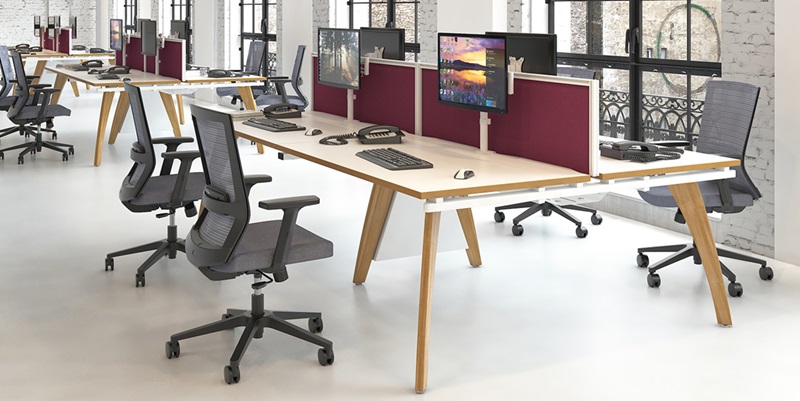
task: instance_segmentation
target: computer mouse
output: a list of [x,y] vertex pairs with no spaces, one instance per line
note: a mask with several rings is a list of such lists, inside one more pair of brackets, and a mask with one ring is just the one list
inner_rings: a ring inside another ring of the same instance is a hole
[[460,169],[455,173],[454,178],[463,180],[471,178],[475,176],[475,172],[469,169]]
[[313,136],[320,135],[323,133],[322,130],[318,129],[313,129],[311,132],[312,137]]

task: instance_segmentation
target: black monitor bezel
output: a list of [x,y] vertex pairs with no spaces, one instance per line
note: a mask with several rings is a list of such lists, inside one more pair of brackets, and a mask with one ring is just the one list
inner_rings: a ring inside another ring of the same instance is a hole
[[[122,51],[124,46],[124,21],[121,19],[109,19],[109,46],[111,50]],[[120,37],[119,42],[119,49],[113,47],[113,43],[112,38],[113,30],[112,28],[114,21],[118,21],[119,27],[119,33]]]
[[71,38],[73,39],[77,39],[77,16],[70,16],[69,19],[69,26],[71,30]]
[[170,35],[173,35],[175,33],[174,26],[177,23],[181,24],[182,28],[180,33],[182,33],[184,37],[180,37],[179,35],[178,39],[184,39],[184,40],[188,39],[189,31],[189,22],[186,20],[170,20]]
[[360,28],[361,33],[359,39],[360,53],[361,57],[364,57],[365,48],[363,44],[364,35],[362,34],[365,32],[382,32],[380,33],[392,32],[399,33],[400,40],[397,44],[399,49],[399,58],[388,58],[384,56],[382,59],[396,60],[401,61],[405,61],[405,52],[406,54],[405,45],[405,29],[401,28],[387,28],[367,27]]
[[501,35],[507,37],[506,46],[507,57],[514,54],[509,54],[508,49],[509,51],[508,37],[514,38],[533,39],[547,39],[553,46],[553,62],[551,66],[553,68],[545,72],[524,71],[525,65],[523,62],[523,71],[521,72],[555,76],[557,75],[557,34],[533,33],[500,32],[486,32],[486,34],[497,35]]
[[505,83],[504,88],[505,99],[504,104],[504,108],[498,108],[460,103],[441,99],[441,77],[442,65],[441,48],[441,36],[453,36],[475,38],[498,39],[506,40],[505,36],[482,34],[460,33],[449,33],[439,32],[437,36],[437,98],[439,103],[456,107],[495,114],[507,114],[508,110],[508,67],[507,63],[503,62],[503,75]]
[[[147,56],[153,57],[157,56],[158,52],[158,42],[157,23],[155,20],[145,19],[140,20],[142,32],[140,32],[141,38],[141,51],[142,55]],[[145,44],[148,42],[153,45],[153,53],[145,53]],[[149,32],[147,36],[145,33],[145,25],[152,26],[154,30],[150,36]]]
[[[317,60],[317,82],[320,84],[332,87],[351,90],[360,90],[361,75],[359,71],[358,75],[358,81],[356,86],[352,86],[333,82],[323,81],[320,74],[322,70],[321,66],[322,58],[318,53]],[[357,41],[359,60],[359,69],[360,71],[360,29],[355,29],[337,28],[319,27],[317,35],[317,48],[319,53],[320,45],[321,33],[323,30],[330,31],[346,31],[358,34],[358,43]]]
[[34,16],[34,36],[36,37],[40,37],[41,31],[41,17],[39,16]]

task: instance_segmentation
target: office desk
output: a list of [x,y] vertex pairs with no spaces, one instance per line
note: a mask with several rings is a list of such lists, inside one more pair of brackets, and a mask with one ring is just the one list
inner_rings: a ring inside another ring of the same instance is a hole
[[[318,144],[318,137],[305,137],[302,131],[294,132],[272,133],[235,122],[236,133],[245,138],[373,183],[373,187],[360,240],[353,281],[357,285],[365,282],[395,191],[425,201],[417,345],[415,390],[420,394],[427,386],[428,352],[431,305],[439,226],[442,211],[456,209],[468,244],[467,255],[471,266],[481,266],[481,258],[471,208],[549,199],[660,185],[669,185],[685,217],[701,256],[714,303],[717,322],[722,325],[732,325],[731,318],[714,241],[697,182],[732,177],[735,173],[729,168],[739,164],[739,160],[688,152],[680,159],[643,164],[605,159],[600,164],[600,175],[593,177],[565,168],[511,156],[479,152],[474,148],[437,139],[408,135],[400,145],[389,145],[434,163],[433,169],[401,171],[389,171],[354,155],[357,151],[372,147],[387,147],[387,145],[359,145],[355,139],[345,146],[326,146]],[[310,128],[320,128],[328,135],[347,133],[369,125],[321,113],[306,112],[304,118],[291,120]],[[474,169],[476,176],[468,180],[453,180],[453,172],[465,166]]]
[[[37,63],[33,75],[41,77],[46,67],[47,61],[80,61],[88,58],[107,59],[114,60],[114,53],[86,53],[66,54],[51,50],[43,49],[43,50],[34,54],[22,54],[23,64],[29,59],[35,59]],[[39,77],[32,82],[35,84],[39,82]],[[9,47],[10,51],[14,47]],[[75,87],[72,90],[77,91]]]

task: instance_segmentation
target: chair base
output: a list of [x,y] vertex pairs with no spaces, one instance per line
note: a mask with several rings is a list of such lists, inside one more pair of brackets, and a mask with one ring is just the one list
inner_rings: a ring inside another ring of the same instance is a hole
[[[0,159],[4,159],[4,152],[12,150],[22,149],[18,156],[18,164],[24,164],[24,156],[29,153],[33,154],[40,152],[44,149],[48,149],[61,152],[63,161],[69,161],[69,155],[75,154],[73,145],[50,141],[42,141],[42,131],[51,132],[54,139],[58,136],[54,130],[46,129],[39,129],[35,130],[29,126],[21,125],[12,130],[7,133],[18,132],[27,136],[33,136],[35,140],[6,148],[0,150]],[[4,133],[0,136],[8,135]]]
[[[253,285],[254,293],[251,297],[251,310],[228,309],[220,320],[172,335],[165,346],[166,355],[169,359],[180,356],[180,345],[178,341],[239,327],[245,328],[230,358],[229,364],[224,367],[224,378],[227,384],[238,383],[241,377],[239,366],[244,354],[253,338],[262,338],[264,328],[273,329],[321,347],[318,353],[318,362],[324,366],[332,364],[334,360],[332,342],[316,334],[322,331],[323,327],[321,313],[311,312],[292,312],[264,310],[264,296],[260,289],[266,284],[257,282]],[[287,321],[295,319],[308,319],[308,331]],[[260,280],[258,275],[255,280]]]
[[[692,257],[694,264],[699,265],[702,263],[699,253],[694,243],[690,244],[684,244],[639,248],[637,258],[637,265],[641,267],[647,267],[649,272],[647,280],[649,286],[653,288],[659,287],[661,282],[660,277],[656,272],[661,269],[676,263],[687,258]],[[717,248],[718,256],[727,258],[759,264],[759,275],[762,280],[771,280],[774,276],[774,272],[767,264],[765,260],[736,252]],[[733,297],[740,297],[743,293],[743,288],[740,283],[736,282],[736,275],[720,260],[720,267],[723,274],[729,281],[728,292]],[[649,259],[645,253],[651,252],[672,252],[672,254],[650,266]]]
[[578,205],[568,205],[560,206],[554,203],[548,202],[537,203],[535,202],[525,202],[521,203],[496,207],[494,218],[496,222],[501,222],[505,220],[505,216],[503,210],[522,208],[526,208],[526,210],[513,219],[512,233],[516,236],[520,236],[524,233],[524,229],[520,223],[527,218],[541,211],[543,216],[549,216],[554,212],[576,225],[576,236],[579,238],[585,238],[588,234],[588,230],[583,226],[581,221],[564,209],[587,212],[592,214],[591,221],[593,225],[598,225],[602,223],[602,216],[598,214],[596,210]]
[[[177,226],[171,223],[167,228],[168,234],[167,238],[157,241],[125,249],[107,254],[105,262],[105,271],[114,271],[114,257],[130,255],[150,251],[154,251],[138,268],[136,274],[136,287],[145,286],[145,272],[162,258],[166,256],[170,259],[175,259],[178,251],[185,253],[185,240],[177,237]],[[174,212],[170,217],[174,219]]]

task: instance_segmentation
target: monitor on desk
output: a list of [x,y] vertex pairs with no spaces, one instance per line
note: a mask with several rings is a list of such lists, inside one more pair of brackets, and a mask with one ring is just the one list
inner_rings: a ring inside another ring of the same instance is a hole
[[40,36],[41,26],[41,17],[39,16],[34,16],[34,35],[35,37],[39,37]]
[[155,20],[140,20],[141,26],[141,36],[142,40],[141,51],[144,56],[156,56],[158,49],[157,24]]
[[351,29],[319,28],[318,41],[318,82],[325,85],[347,89],[358,90],[360,85],[360,51],[359,30]]
[[550,75],[556,75],[557,71],[557,38],[555,34],[537,34],[494,32],[487,32],[487,35],[496,35],[506,37],[506,61],[509,62],[509,57],[514,57],[518,62],[523,58],[519,71],[527,73],[532,73]]
[[188,39],[189,26],[188,21],[184,20],[170,20],[170,34],[175,37],[179,39],[184,39],[184,40]]
[[76,16],[72,16],[70,17],[69,18],[69,26],[71,30],[71,38],[73,39],[77,39],[77,18]]
[[122,31],[123,19],[111,19],[109,27],[109,41],[111,49],[117,51],[123,51],[123,38]]
[[377,51],[382,52],[381,56],[376,58],[399,60],[405,60],[405,30],[394,28],[360,28],[360,51],[362,56],[366,56],[369,54],[373,54]]
[[438,33],[438,61],[439,103],[485,112],[498,113],[506,113],[508,88],[507,79],[506,48],[506,39],[502,36]]

